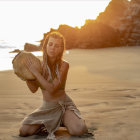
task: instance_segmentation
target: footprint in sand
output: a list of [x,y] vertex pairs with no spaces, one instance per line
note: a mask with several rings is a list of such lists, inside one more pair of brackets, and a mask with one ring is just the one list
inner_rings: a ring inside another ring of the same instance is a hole
[[133,99],[137,97],[130,95],[125,95],[124,97],[130,98],[134,98]]
[[126,124],[122,122],[119,122],[117,123],[113,126],[118,126],[118,127]]
[[135,91],[137,89],[116,89],[112,90],[107,90],[110,91],[116,91],[114,92],[119,91]]
[[126,110],[126,108],[116,108],[112,109],[109,109],[99,110],[95,112],[103,113],[108,112],[106,113],[110,112],[114,112],[117,111]]
[[79,105],[79,107],[92,106],[100,105],[103,104],[108,105],[110,103],[106,102],[100,102],[98,103],[93,103],[89,104]]
[[76,88],[72,89],[68,89],[67,92],[76,91],[86,91],[84,90],[88,91],[86,90],[91,91],[95,90],[93,91],[97,90],[93,88]]

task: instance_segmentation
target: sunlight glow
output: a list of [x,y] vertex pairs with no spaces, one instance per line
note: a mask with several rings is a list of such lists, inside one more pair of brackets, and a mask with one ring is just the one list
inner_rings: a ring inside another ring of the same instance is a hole
[[43,33],[47,32],[52,28],[57,28],[61,24],[66,24],[74,27],[77,26],[79,27],[84,24],[85,20],[88,19],[96,19],[99,13],[100,12],[104,11],[105,8],[108,4],[110,0],[100,1],[97,0],[93,1],[66,1],[68,2],[62,1],[40,1],[42,2],[36,1],[11,1],[13,2],[7,1],[1,1],[0,4],[0,16],[1,20],[0,25],[0,40],[6,40],[15,41],[21,43],[29,41],[37,41],[43,38]]

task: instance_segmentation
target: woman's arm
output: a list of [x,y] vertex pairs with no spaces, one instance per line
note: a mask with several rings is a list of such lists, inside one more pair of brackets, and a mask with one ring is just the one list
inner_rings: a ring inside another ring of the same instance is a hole
[[60,82],[58,78],[55,78],[52,83],[50,83],[41,75],[42,74],[38,72],[35,68],[33,64],[29,58],[26,63],[26,64],[29,69],[33,74],[36,78],[40,85],[41,89],[46,90],[50,93],[52,94],[55,93],[56,90],[60,87],[61,87],[61,85],[65,83],[69,67],[69,64],[67,62],[63,62],[60,69]]
[[52,83],[50,83],[45,79],[44,78],[39,72],[35,72],[33,73],[40,84],[42,89],[45,90],[47,90],[49,93],[54,94],[55,94],[55,91],[60,88],[63,84],[65,84],[67,77],[68,70],[69,68],[69,64],[67,62],[63,62],[62,66],[61,64],[60,73],[60,79],[56,78],[54,79]]
[[39,86],[40,85],[38,85],[36,80],[30,81],[32,80],[26,80],[26,83],[31,92],[34,93],[38,90]]
[[59,73],[60,75],[60,79],[56,78],[53,80],[52,84],[54,85],[53,92],[54,94],[56,90],[60,88],[64,85],[65,85],[65,83],[66,81],[69,68],[69,63],[64,61],[63,61],[61,65]]

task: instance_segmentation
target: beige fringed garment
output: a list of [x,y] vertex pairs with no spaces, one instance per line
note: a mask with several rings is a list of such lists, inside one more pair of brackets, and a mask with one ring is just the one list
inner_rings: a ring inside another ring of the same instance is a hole
[[62,119],[63,115],[67,109],[72,110],[73,110],[76,115],[80,118],[81,118],[81,116],[79,110],[78,110],[73,102],[67,94],[65,98],[66,99],[61,100],[57,102],[50,102],[52,101],[47,102],[43,100],[42,106],[37,109],[29,115],[22,121],[22,124],[44,124],[45,128],[46,126],[47,132],[50,134],[47,136],[47,140],[54,140],[55,138],[54,132],[59,128],[61,123],[62,123]]

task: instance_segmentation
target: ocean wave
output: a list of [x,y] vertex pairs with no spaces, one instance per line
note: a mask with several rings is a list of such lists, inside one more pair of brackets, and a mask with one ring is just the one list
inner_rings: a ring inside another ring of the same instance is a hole
[[[16,49],[23,50],[24,50],[24,44],[26,43],[22,42],[16,42],[16,43],[14,42],[2,40],[0,40],[0,71],[5,70],[9,70],[13,69],[12,66],[12,61],[15,56],[17,53],[8,53]],[[36,56],[42,56],[42,52],[31,52]],[[38,42],[29,42],[33,44],[38,44]]]

